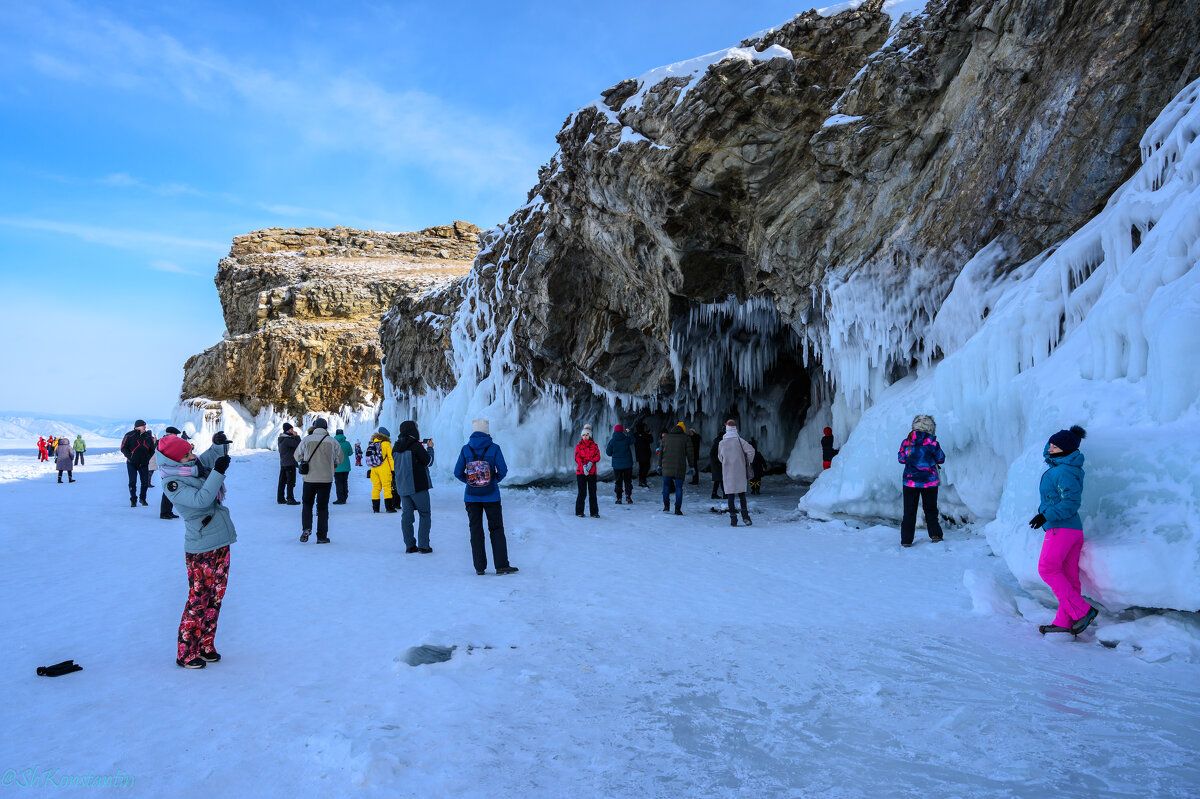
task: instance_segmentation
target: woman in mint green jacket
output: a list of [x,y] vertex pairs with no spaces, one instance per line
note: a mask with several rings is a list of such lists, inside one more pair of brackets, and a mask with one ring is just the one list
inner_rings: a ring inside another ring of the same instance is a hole
[[175,435],[165,435],[156,448],[163,490],[185,522],[185,558],[189,582],[189,594],[181,620],[177,640],[177,665],[193,670],[222,659],[213,646],[219,614],[227,583],[231,544],[236,541],[236,532],[228,509],[223,505],[225,473],[230,463],[227,439],[222,431],[213,436],[213,446],[197,457],[190,443]]

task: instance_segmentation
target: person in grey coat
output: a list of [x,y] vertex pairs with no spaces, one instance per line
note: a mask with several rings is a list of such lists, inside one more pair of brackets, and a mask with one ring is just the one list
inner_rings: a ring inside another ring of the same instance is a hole
[[[431,512],[429,491],[432,485],[429,470],[434,461],[434,447],[431,439],[421,440],[417,423],[409,419],[400,425],[399,434],[392,451],[395,468],[396,496],[400,499],[402,507],[401,527],[406,547],[406,554],[416,553],[429,554],[433,552],[430,543]],[[420,521],[415,539],[413,529],[414,511],[419,514]]]
[[323,419],[319,419],[313,424],[312,433],[303,439],[296,451],[296,463],[307,465],[307,471],[303,474],[302,515],[302,532],[299,541],[307,542],[312,531],[312,519],[314,502],[317,510],[317,543],[329,543],[328,532],[329,501],[334,479],[334,471],[344,458],[343,450],[328,432],[328,423]]
[[62,483],[62,476],[64,471],[68,474],[68,482],[73,483],[72,473],[75,453],[68,439],[64,437],[60,437],[57,441],[57,445],[55,449],[56,467],[58,474],[58,483]]
[[[230,463],[225,444],[215,444],[197,457],[190,443],[175,435],[166,435],[157,444],[159,469],[164,491],[183,518],[185,529],[185,561],[188,574],[189,592],[177,635],[177,666],[196,670],[222,658],[215,648],[214,640],[220,611],[227,584],[231,544],[236,541],[236,532],[228,509],[223,505],[225,473]],[[223,431],[213,438],[225,440]]]

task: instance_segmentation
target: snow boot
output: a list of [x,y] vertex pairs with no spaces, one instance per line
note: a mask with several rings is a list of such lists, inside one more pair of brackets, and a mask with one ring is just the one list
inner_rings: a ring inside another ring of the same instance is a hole
[[62,484],[61,473],[61,471],[58,476],[57,482],[58,484]]
[[148,506],[149,503],[143,498],[144,499],[139,499],[139,503],[144,506]]
[[1042,625],[1037,628],[1042,635],[1049,633],[1070,633],[1074,631],[1070,628],[1057,626],[1058,625],[1049,624],[1051,625]]
[[371,501],[372,505],[373,513],[380,513],[380,499],[374,499]]
[[69,475],[69,481],[67,482],[71,483],[78,482],[73,479],[74,478]]
[[625,498],[625,503],[628,504],[633,504],[631,496],[627,495]]
[[669,512],[670,510],[670,505],[669,500],[664,500],[664,504],[663,511],[665,512]]
[[406,547],[405,554],[410,554],[417,553],[418,549],[415,544]]
[[520,570],[516,567],[512,566],[501,568],[496,568],[496,575],[506,575],[516,573]]
[[674,512],[674,515],[680,516],[684,515],[681,510],[681,509],[677,507]]
[[300,542],[307,542],[311,534],[311,530],[303,530],[300,538]]
[[600,518],[600,514],[598,513],[594,513],[590,514],[591,518]]
[[749,515],[743,515],[742,518],[743,523],[747,526],[752,526],[753,522]]
[[385,498],[384,501],[385,509],[386,513],[394,513],[398,512],[396,507],[396,503],[394,498]]
[[421,554],[432,554],[433,552],[432,547],[426,547],[422,548],[418,547],[417,552]]
[[206,666],[206,662],[200,657],[198,656],[186,661],[179,659],[176,660],[177,665],[183,668],[190,669],[201,669]]
[[736,516],[732,515],[730,517],[730,523],[732,527],[736,527],[738,525],[738,521]]
[[1075,635],[1082,633],[1092,622],[1098,616],[1098,610],[1093,606],[1084,617],[1074,622],[1070,628],[1070,632]]
[[221,655],[214,650],[206,652],[201,651],[199,657],[207,663],[217,662],[221,660]]
[[136,508],[137,506],[137,502],[136,498],[132,497],[131,498],[131,508]]

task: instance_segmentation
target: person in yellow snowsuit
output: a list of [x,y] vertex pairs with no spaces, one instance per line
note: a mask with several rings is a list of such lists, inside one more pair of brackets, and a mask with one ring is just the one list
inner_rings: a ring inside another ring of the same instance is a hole
[[393,486],[394,464],[389,430],[381,426],[376,433],[372,435],[367,450],[369,463],[372,447],[377,444],[381,455],[380,465],[369,468],[369,474],[372,484],[372,508],[375,513],[380,512],[380,497],[381,492],[387,513],[396,513],[395,504],[393,498]]

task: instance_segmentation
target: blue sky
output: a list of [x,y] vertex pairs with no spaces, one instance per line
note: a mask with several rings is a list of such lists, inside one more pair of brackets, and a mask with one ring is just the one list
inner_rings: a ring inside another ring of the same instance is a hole
[[345,226],[408,231],[461,218],[489,228],[522,204],[567,115],[625,77],[726,47],[810,7],[771,0],[574,3],[310,3],[306,2],[82,3],[0,0],[0,326],[6,345],[0,364],[0,410],[166,417],[177,399],[185,359],[220,340],[224,327],[212,278],[234,235],[266,227]]

